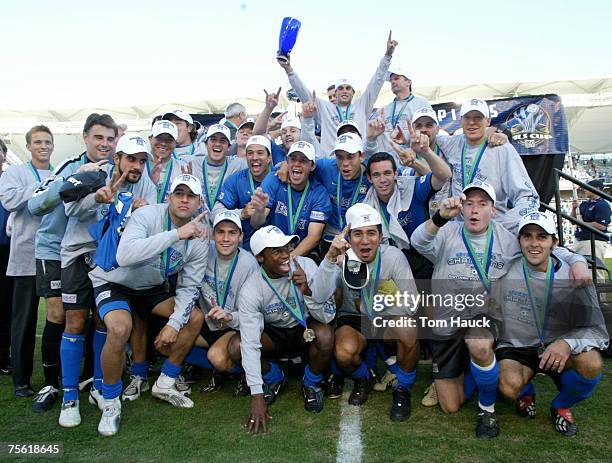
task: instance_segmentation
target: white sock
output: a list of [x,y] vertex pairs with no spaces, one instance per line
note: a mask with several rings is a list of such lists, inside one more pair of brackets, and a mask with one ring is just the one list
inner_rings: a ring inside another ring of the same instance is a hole
[[486,366],[481,366],[477,364],[472,360],[471,361],[472,364],[478,369],[482,371],[489,371],[493,369],[495,367],[496,363],[496,359],[494,358],[491,364]]
[[391,366],[397,362],[397,360],[396,356],[389,356],[385,361],[385,363],[389,366]]
[[490,413],[494,413],[495,411],[495,404],[492,404],[488,406],[485,406],[478,402],[479,407],[484,410]]
[[156,382],[159,387],[164,388],[169,388],[173,387],[176,381],[176,378],[170,377],[168,376],[163,373],[161,373]]

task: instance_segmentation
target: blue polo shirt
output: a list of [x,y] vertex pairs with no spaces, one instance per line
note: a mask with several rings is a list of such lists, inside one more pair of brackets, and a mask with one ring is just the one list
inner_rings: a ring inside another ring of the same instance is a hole
[[279,162],[287,161],[287,157],[283,147],[272,141],[271,144],[271,151],[272,163],[275,167]]
[[[610,224],[610,218],[612,211],[608,202],[602,198],[598,198],[596,199],[586,201],[580,204],[579,208],[583,223],[584,222],[595,222],[607,226]],[[590,240],[591,232],[579,228],[575,233],[576,240]],[[607,240],[599,236],[595,235],[595,240],[607,241]]]

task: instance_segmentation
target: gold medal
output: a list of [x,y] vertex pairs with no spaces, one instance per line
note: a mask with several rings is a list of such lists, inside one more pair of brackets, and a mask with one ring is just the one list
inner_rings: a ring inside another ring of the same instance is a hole
[[308,343],[314,341],[316,337],[315,331],[313,329],[309,328],[306,328],[303,333],[303,337],[304,341]]

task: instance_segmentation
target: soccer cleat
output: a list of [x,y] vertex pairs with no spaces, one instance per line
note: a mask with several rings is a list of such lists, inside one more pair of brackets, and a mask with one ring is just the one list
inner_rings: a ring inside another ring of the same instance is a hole
[[348,403],[351,405],[360,406],[366,402],[370,393],[373,382],[371,377],[353,379],[353,388],[351,393],[348,399]]
[[553,426],[556,431],[565,436],[570,437],[576,435],[577,431],[577,426],[575,421],[572,415],[571,409],[567,408],[555,408],[551,407],[550,409]]
[[478,407],[476,434],[476,438],[490,438],[497,437],[499,433],[499,425],[497,416],[495,412],[489,412]]
[[99,434],[103,436],[112,436],[117,434],[120,426],[121,412],[121,402],[118,397],[110,400],[106,400],[103,407],[103,412],[98,427]]
[[83,391],[89,384],[93,383],[94,379],[95,378],[91,377],[79,382],[78,387],[79,392]]
[[183,376],[184,375],[179,375],[176,379],[175,386],[177,390],[181,393],[186,396],[189,396],[192,392],[190,384],[188,384]]
[[157,380],[152,387],[152,396],[165,401],[178,408],[193,408],[194,402],[182,392],[178,390],[176,386],[176,381],[171,387],[165,388],[159,387]]
[[264,398],[266,405],[270,405],[274,403],[281,392],[288,387],[288,381],[287,377],[283,373],[283,377],[279,382],[269,384],[265,383],[263,386]]
[[326,389],[326,396],[330,399],[337,399],[341,397],[344,387],[345,382],[343,376],[332,373],[328,377]]
[[314,413],[320,413],[323,409],[324,403],[323,399],[324,399],[323,389],[320,387],[315,387],[303,386],[304,403],[304,407],[306,411]]
[[194,364],[186,363],[182,369],[181,375],[184,379],[186,383],[191,384],[196,382],[202,378],[204,373],[203,367]]
[[535,419],[536,415],[536,395],[526,395],[517,399],[515,405],[516,411],[519,416],[526,418]]
[[11,375],[12,373],[12,367],[10,363],[11,362],[5,362],[0,365],[0,375]]
[[225,381],[225,377],[218,373],[214,372],[208,384],[201,387],[200,392],[203,393],[210,393],[220,391]]
[[59,395],[59,391],[54,386],[48,385],[42,388],[34,397],[32,405],[32,411],[39,413],[44,412],[48,410],[53,406],[57,399]]
[[244,397],[250,395],[250,389],[248,385],[244,376],[245,375],[242,375],[239,380],[234,389],[233,394],[236,397]]
[[104,403],[104,399],[101,391],[97,389],[92,386],[89,393],[88,400],[90,404],[95,406],[101,411],[103,411]]
[[30,397],[34,395],[34,391],[32,389],[29,385],[21,385],[23,386],[19,386],[15,387],[14,392],[15,397],[22,398]]
[[409,418],[411,413],[411,393],[409,390],[402,387],[396,387],[393,391],[393,399],[392,406],[390,410],[390,419],[393,421],[403,421]]
[[397,376],[389,370],[387,370],[381,379],[373,386],[373,390],[380,392],[384,392],[389,386],[394,387],[397,383]]
[[436,388],[434,383],[431,383],[426,389],[422,398],[421,403],[423,406],[430,407],[436,406],[438,403],[438,397]]
[[132,375],[129,385],[123,391],[121,399],[124,401],[132,401],[136,400],[140,397],[141,393],[147,392],[150,388],[148,381],[146,379],[136,375]]
[[70,428],[78,426],[81,422],[81,418],[79,408],[79,400],[73,400],[71,401],[63,402],[61,406],[61,410],[59,420],[59,425],[66,428]]

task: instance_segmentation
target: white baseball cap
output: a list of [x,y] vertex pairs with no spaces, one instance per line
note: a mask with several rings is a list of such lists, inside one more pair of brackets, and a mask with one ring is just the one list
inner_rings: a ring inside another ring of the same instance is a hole
[[151,134],[154,138],[162,134],[169,134],[175,141],[178,137],[178,129],[176,125],[172,122],[167,120],[157,120],[153,125],[151,130]]
[[346,212],[346,223],[350,225],[351,230],[364,227],[378,225],[382,223],[380,214],[370,205],[363,203],[357,203],[349,208]]
[[229,128],[222,124],[214,124],[210,126],[209,127],[206,134],[206,140],[214,134],[219,133],[225,136],[227,140],[231,143],[231,136]]
[[291,156],[293,153],[298,152],[302,153],[309,161],[315,162],[316,158],[315,150],[313,145],[307,142],[301,140],[292,144],[292,145],[288,152],[287,157]]
[[356,122],[352,120],[347,120],[342,122],[338,125],[336,133],[338,137],[340,135],[339,133],[342,128],[348,126],[352,127],[356,130],[360,137],[361,137],[361,133],[358,126]]
[[238,128],[238,130],[247,125],[250,125],[254,127],[256,121],[255,118],[249,117],[245,119],[245,120]]
[[285,128],[289,127],[293,127],[297,128],[301,130],[301,123],[299,119],[299,118],[294,117],[290,117],[283,120],[281,126],[281,131]]
[[489,108],[487,102],[481,99],[474,98],[464,102],[461,107],[460,114],[461,117],[465,116],[469,112],[474,110],[480,112],[484,117],[489,118],[490,116]]
[[245,150],[246,148],[247,150],[250,145],[261,145],[265,147],[267,149],[268,153],[271,153],[271,143],[268,137],[267,137],[263,135],[254,135],[249,138],[246,144]]
[[132,134],[125,134],[118,140],[116,148],[117,153],[121,152],[122,153],[132,155],[138,153],[146,153],[149,157],[151,153],[150,145],[148,140],[138,135]]
[[192,116],[187,112],[183,110],[179,109],[175,109],[164,114],[162,118],[162,119],[166,119],[170,116],[172,115],[188,123],[189,124],[194,124],[194,122]]
[[412,75],[407,69],[400,66],[396,66],[389,69],[386,74],[386,80],[389,81],[391,80],[391,75],[395,74],[396,75],[404,76],[407,80],[412,80]]
[[347,86],[349,86],[355,90],[355,87],[352,80],[348,78],[339,78],[336,83],[335,87],[337,88],[342,85]]
[[424,107],[415,111],[411,121],[413,125],[419,118],[424,117],[428,117],[433,120],[436,124],[439,124],[436,113],[432,108],[428,107]]
[[202,187],[200,181],[195,177],[189,174],[183,174],[176,177],[173,181],[170,188],[170,193],[173,193],[179,185],[184,185],[188,187],[194,194],[199,196],[202,195]]
[[278,227],[271,225],[259,229],[251,236],[250,245],[253,255],[258,256],[266,247],[275,248],[282,247],[293,241],[299,241],[299,237],[296,235],[285,235]]
[[478,189],[483,190],[492,200],[494,204],[496,201],[496,194],[494,188],[488,183],[477,180],[469,184],[461,191],[465,194],[472,189]]
[[336,140],[334,146],[334,152],[340,150],[347,152],[351,154],[363,151],[363,143],[361,139],[357,134],[351,133],[346,133],[339,136]]
[[213,226],[213,230],[221,221],[229,221],[233,223],[242,231],[242,226],[241,222],[240,217],[236,211],[232,210],[225,210],[216,214],[214,219]]
[[557,228],[553,219],[550,215],[536,210],[534,210],[529,212],[524,216],[520,219],[518,230],[519,228],[519,234],[522,229],[526,226],[532,224],[540,226],[545,232],[551,235],[556,235],[557,231]]

